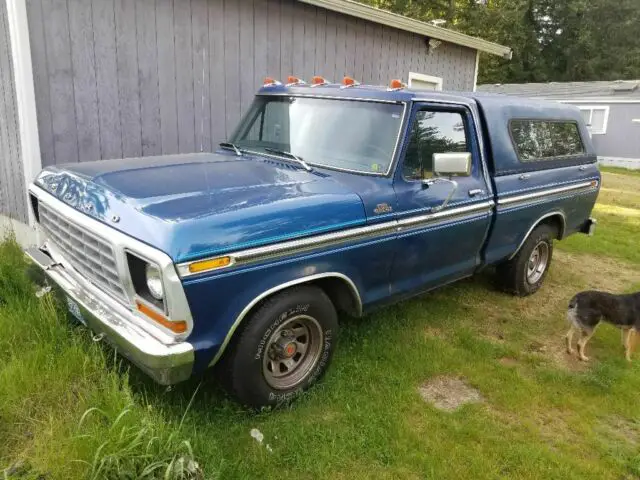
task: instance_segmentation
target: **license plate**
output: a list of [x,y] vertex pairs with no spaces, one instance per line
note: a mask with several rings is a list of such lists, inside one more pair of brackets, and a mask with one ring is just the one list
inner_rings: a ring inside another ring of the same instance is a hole
[[86,326],[86,321],[83,316],[80,308],[78,304],[74,300],[67,296],[66,301],[67,299],[68,310],[71,315],[81,323]]

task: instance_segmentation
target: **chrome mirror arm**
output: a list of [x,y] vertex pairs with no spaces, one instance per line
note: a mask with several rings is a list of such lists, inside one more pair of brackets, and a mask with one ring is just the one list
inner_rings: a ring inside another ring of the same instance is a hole
[[433,178],[422,180],[423,186],[429,187],[434,184],[440,182],[444,182],[452,184],[452,188],[448,195],[442,204],[438,206],[432,208],[432,212],[437,212],[445,208],[453,197],[458,188],[458,183],[454,180],[442,177],[437,177]]

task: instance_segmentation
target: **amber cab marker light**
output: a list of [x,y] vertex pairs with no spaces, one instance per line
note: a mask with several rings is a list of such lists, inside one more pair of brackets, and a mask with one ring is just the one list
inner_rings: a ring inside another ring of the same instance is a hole
[[401,89],[406,87],[406,83],[405,85],[401,80],[397,79],[392,79],[390,83],[390,89],[394,89],[393,90],[397,89]]
[[311,82],[312,86],[316,86],[325,85],[329,83],[326,79],[321,76],[314,76]]
[[184,321],[171,321],[153,309],[144,304],[140,302],[136,302],[137,310],[152,320],[169,329],[175,333],[183,333],[187,331],[187,323]]
[[281,83],[271,77],[267,77],[264,79],[263,86],[270,86],[281,85]]
[[304,85],[305,83],[304,81],[297,77],[293,76],[288,76],[287,81],[287,85]]
[[344,87],[348,87],[360,85],[361,84],[351,77],[347,76],[346,75],[343,79],[342,83]]
[[231,257],[228,256],[224,257],[220,257],[196,262],[189,264],[189,273],[198,273],[204,271],[212,270],[225,267],[230,265],[232,261]]

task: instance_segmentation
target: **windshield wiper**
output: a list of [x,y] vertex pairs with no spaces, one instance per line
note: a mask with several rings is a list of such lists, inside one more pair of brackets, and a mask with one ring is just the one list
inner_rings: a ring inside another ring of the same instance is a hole
[[265,152],[274,153],[277,155],[281,155],[297,162],[308,172],[313,170],[308,163],[303,160],[302,157],[297,156],[295,153],[288,152],[285,150],[280,150],[276,148],[264,147]]
[[308,164],[300,157],[290,152],[282,150],[269,147],[264,147],[265,151],[286,157],[290,158],[298,163],[307,171],[312,171],[312,167]]
[[233,150],[236,154],[238,156],[242,156],[242,152],[235,144],[227,142],[223,142],[218,145],[222,148],[225,149]]

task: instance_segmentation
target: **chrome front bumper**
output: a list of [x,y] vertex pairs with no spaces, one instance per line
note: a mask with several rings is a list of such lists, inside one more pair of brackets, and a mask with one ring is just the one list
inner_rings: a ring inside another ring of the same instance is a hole
[[53,284],[52,286],[77,303],[88,326],[94,333],[101,335],[123,355],[159,383],[165,385],[173,384],[185,380],[191,376],[194,360],[194,349],[190,343],[183,341],[171,344],[166,344],[157,339],[141,326],[140,319],[126,307],[92,285],[81,277],[57,263],[49,255],[37,248],[28,248],[25,253],[46,275]]

